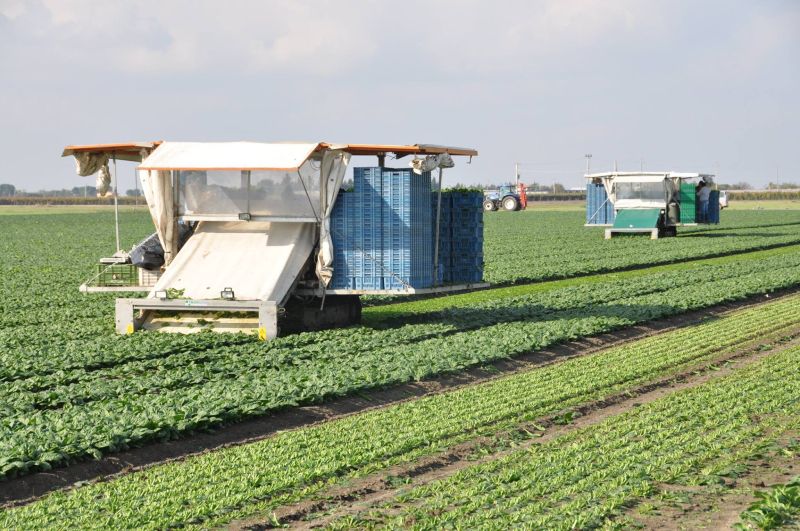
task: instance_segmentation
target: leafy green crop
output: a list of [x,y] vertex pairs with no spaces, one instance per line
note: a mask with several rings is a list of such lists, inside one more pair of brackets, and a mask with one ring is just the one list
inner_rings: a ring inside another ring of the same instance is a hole
[[[113,331],[113,295],[84,295],[75,290],[112,241],[111,213],[14,216],[1,217],[0,262],[4,267],[0,305],[0,475],[10,476],[123,449],[147,441],[165,439],[299,404],[308,404],[366,389],[421,379],[538,349],[557,343],[691,310],[800,284],[800,252],[790,249],[759,255],[758,261],[744,256],[695,263],[687,268],[664,268],[645,274],[606,276],[598,281],[560,284],[551,289],[495,293],[498,297],[453,297],[450,304],[395,311],[391,320],[374,319],[374,326],[292,335],[263,345],[250,336],[204,333],[188,336],[143,333],[124,338]],[[568,231],[578,242],[586,232],[575,212],[569,223],[557,212],[531,217],[564,231],[561,239],[526,247],[527,263],[513,268],[537,279],[583,273],[585,244],[568,249],[561,243]],[[790,233],[795,227],[778,224],[772,213],[765,212],[761,238],[739,245],[739,238],[685,237],[670,240],[680,249],[717,253],[790,241],[778,232]],[[123,214],[123,242],[133,243],[150,231],[150,220],[141,212]],[[650,257],[641,251],[644,240],[631,240],[630,250],[609,246],[626,261],[610,260],[609,269],[647,263]],[[548,273],[552,253],[570,253],[570,267]],[[487,261],[515,264],[512,254],[487,249]],[[593,236],[592,252],[605,253],[607,242]],[[736,231],[751,231],[755,218],[746,218]],[[656,254],[663,244],[646,240]],[[781,212],[793,224],[795,212]],[[700,251],[694,241],[703,243],[705,251]]]
[[[646,498],[660,485],[697,483],[761,452],[766,444],[800,426],[800,402],[796,399],[800,388],[800,348],[794,347],[720,379],[670,395],[598,424],[459,472],[450,477],[416,489],[396,499],[391,512],[378,509],[364,514],[355,523],[357,527],[400,527],[411,524],[417,529],[468,528],[512,528],[521,526],[538,529],[598,528],[620,513],[622,509]],[[781,491],[781,498],[796,502],[794,495]]]
[[800,243],[800,210],[788,211],[748,211],[724,212],[720,226],[681,227],[677,238],[666,238],[653,241],[641,236],[625,236],[603,241],[602,229],[582,227],[583,214],[574,212],[537,211],[535,203],[526,212],[486,214],[485,219],[485,279],[493,283],[535,281],[618,270],[642,264],[654,265],[784,245]]
[[747,529],[753,527],[766,530],[775,529],[793,524],[797,524],[797,520],[800,515],[800,477],[797,477],[785,485],[778,485],[766,492],[756,492],[757,501],[741,514],[741,518],[746,524],[740,528]]
[[213,525],[256,513],[267,514],[279,505],[303,499],[342,478],[360,476],[402,462],[407,462],[463,441],[509,429],[580,404],[610,396],[659,377],[685,371],[705,361],[739,348],[744,342],[773,335],[800,322],[796,309],[800,296],[792,296],[784,300],[589,355],[497,379],[493,381],[301,429],[279,433],[263,441],[222,450],[155,467],[107,482],[83,486],[68,492],[56,492],[35,503],[0,514],[0,528],[60,526],[74,528],[103,527],[159,528],[189,524]]

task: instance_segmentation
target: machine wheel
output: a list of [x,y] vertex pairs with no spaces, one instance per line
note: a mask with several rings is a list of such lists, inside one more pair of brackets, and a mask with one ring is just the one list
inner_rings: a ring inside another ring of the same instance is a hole
[[515,211],[519,209],[519,202],[514,196],[508,196],[503,199],[502,203],[503,207],[507,211]]
[[670,227],[663,227],[659,229],[659,238],[666,237],[676,237],[677,235],[677,228],[673,226],[668,226]]
[[497,207],[494,201],[490,199],[485,199],[483,203],[483,207],[484,211],[496,211]]
[[330,295],[325,298],[324,307],[321,298],[313,297],[306,299],[293,298],[287,303],[284,315],[279,323],[281,333],[294,333],[304,331],[310,331],[344,327],[361,323],[361,302],[359,296],[347,295]]

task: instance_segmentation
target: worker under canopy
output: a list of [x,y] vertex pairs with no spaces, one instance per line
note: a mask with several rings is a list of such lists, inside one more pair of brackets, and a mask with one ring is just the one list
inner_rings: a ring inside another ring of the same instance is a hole
[[241,221],[314,223],[319,225],[319,252],[317,256],[316,273],[321,283],[326,287],[332,276],[333,251],[330,233],[330,216],[352,155],[375,155],[382,165],[386,154],[392,153],[398,158],[409,155],[426,155],[425,159],[412,161],[415,172],[453,166],[449,155],[475,156],[477,150],[425,144],[404,145],[309,143],[207,142],[135,142],[124,144],[103,144],[65,147],[63,156],[74,155],[80,175],[91,175],[99,170],[108,187],[108,159],[140,161],[139,176],[156,231],[164,249],[165,264],[169,265],[178,252],[178,221],[236,222]]

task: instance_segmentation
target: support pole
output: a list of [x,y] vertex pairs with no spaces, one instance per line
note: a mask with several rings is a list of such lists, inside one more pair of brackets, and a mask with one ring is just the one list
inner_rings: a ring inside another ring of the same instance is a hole
[[121,250],[120,240],[119,223],[118,193],[117,171],[116,158],[115,153],[113,156],[113,189],[114,208],[115,214],[115,228],[116,248],[117,252]]
[[434,274],[433,285],[439,285],[439,241],[441,217],[442,191],[442,179],[443,169],[439,166],[437,207],[434,241],[435,242],[434,249]]

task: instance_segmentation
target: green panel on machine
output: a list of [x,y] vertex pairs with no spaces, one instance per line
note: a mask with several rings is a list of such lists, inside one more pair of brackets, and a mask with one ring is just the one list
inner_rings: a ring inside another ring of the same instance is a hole
[[623,209],[617,212],[613,227],[615,229],[650,229],[657,228],[660,215],[662,209],[656,208],[650,208],[646,209]]
[[695,223],[696,209],[696,194],[695,185],[692,183],[681,183],[680,188],[680,223]]

